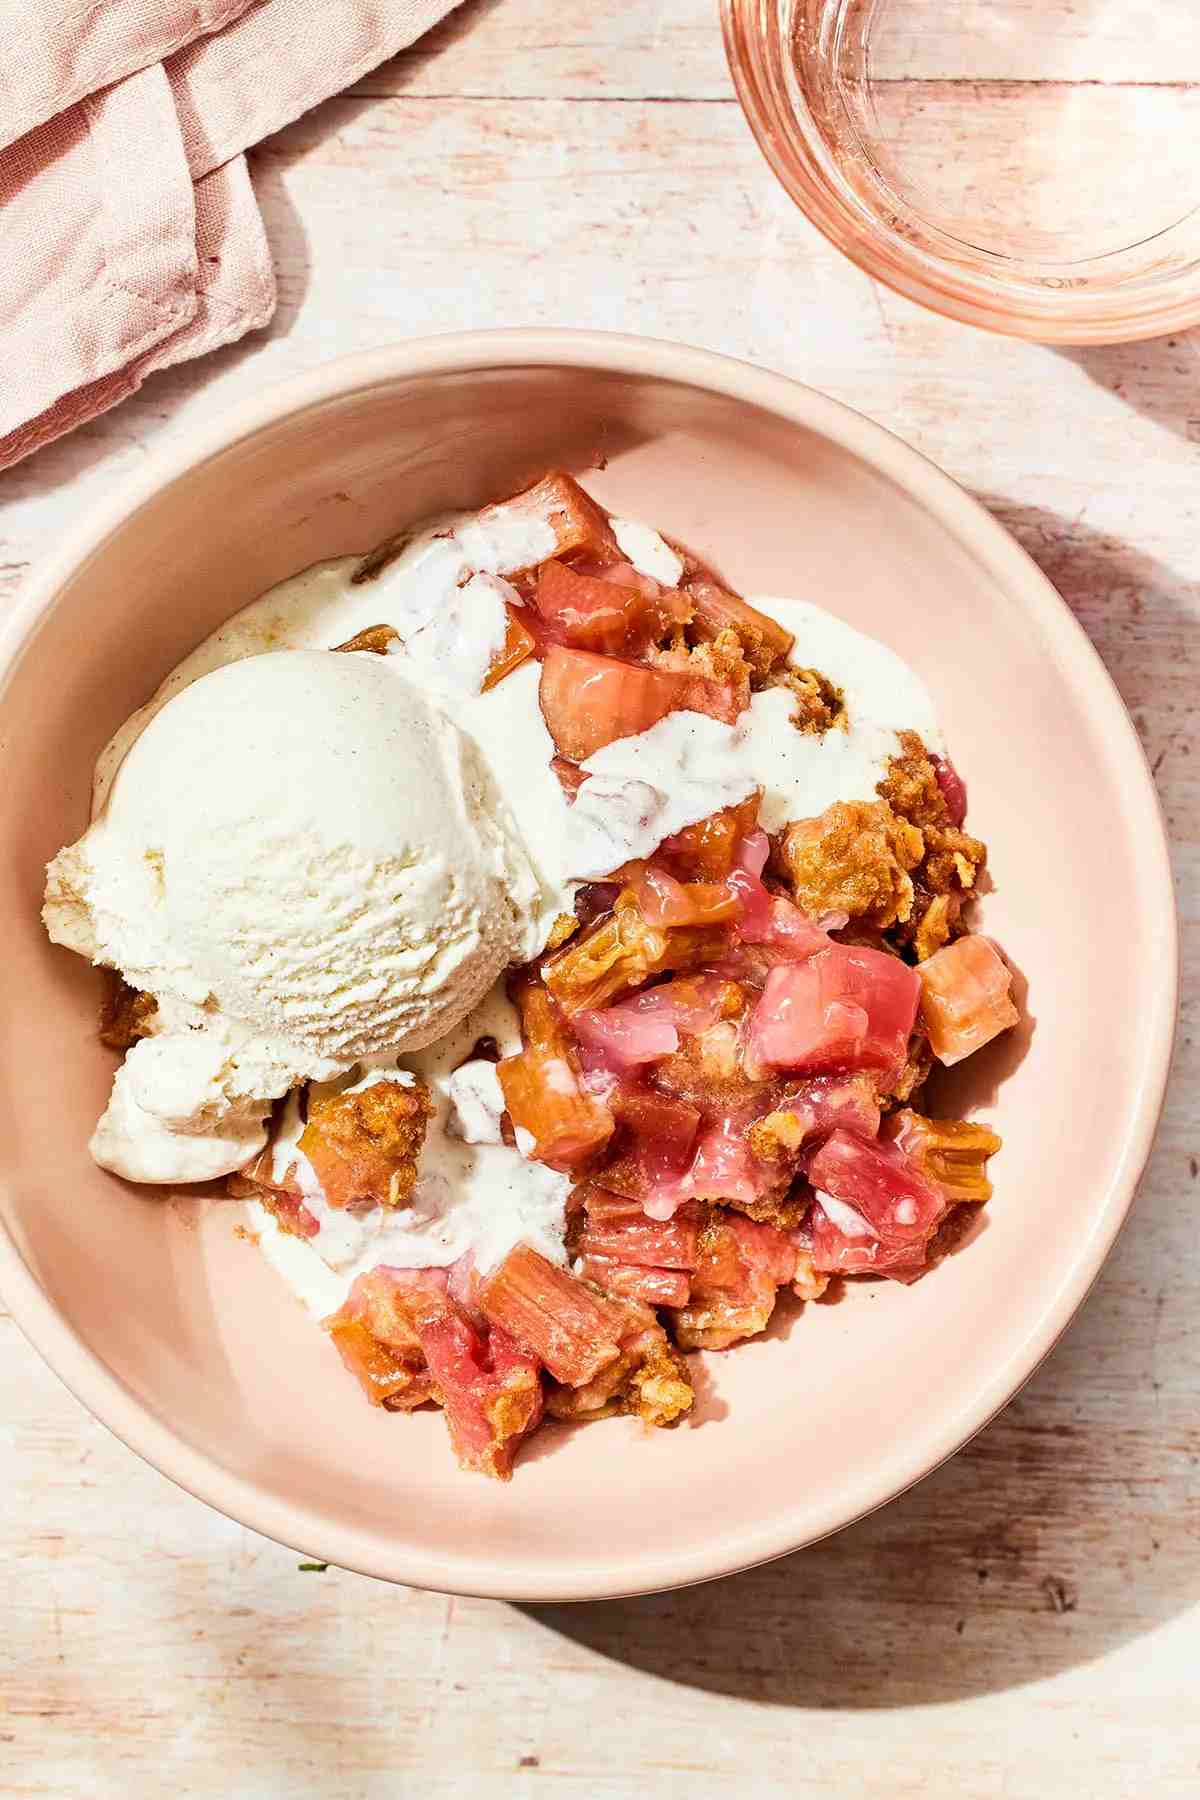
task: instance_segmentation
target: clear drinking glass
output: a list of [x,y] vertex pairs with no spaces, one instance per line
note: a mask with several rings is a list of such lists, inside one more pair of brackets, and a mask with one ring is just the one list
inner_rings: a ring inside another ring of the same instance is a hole
[[1173,332],[1200,321],[1200,0],[722,0],[726,47],[738,94],[758,142],[791,196],[836,245],[872,275],[910,297],[951,316],[1002,332],[1064,343],[1112,342]]

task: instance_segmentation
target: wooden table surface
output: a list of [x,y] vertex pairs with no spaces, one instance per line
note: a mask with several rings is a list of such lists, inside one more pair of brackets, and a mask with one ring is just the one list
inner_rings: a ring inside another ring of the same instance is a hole
[[980,495],[1048,572],[1099,647],[1137,721],[1172,827],[1185,935],[1184,1011],[1174,1084],[1137,1210],[1079,1320],[1029,1387],[967,1450],[913,1492],[831,1542],[743,1576],[680,1594],[584,1606],[503,1606],[390,1588],[330,1568],[323,1572],[209,1511],[145,1466],[81,1411],[5,1318],[0,1533],[6,1571],[0,1694],[0,1792],[16,1796],[440,1797],[560,1792],[585,1796],[774,1794],[1016,1796],[1190,1795],[1200,1792],[1200,1289],[1196,914],[1200,817],[1193,701],[1200,653],[1200,335],[1105,350],[1063,352],[989,337],[927,315],[871,284],[808,227],[773,181],[731,95],[712,0],[600,0],[569,13],[554,0],[473,0],[416,49],[260,147],[251,160],[278,269],[281,305],[268,332],[150,381],[140,396],[0,478],[0,597],[13,592],[68,519],[138,465],[148,447],[264,383],[338,353],[450,327],[545,324],[622,328],[727,350],[811,382],[891,427]]

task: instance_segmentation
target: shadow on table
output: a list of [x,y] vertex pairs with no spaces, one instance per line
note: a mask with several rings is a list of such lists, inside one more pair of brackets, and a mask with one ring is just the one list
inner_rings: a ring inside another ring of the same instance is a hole
[[[1194,1216],[1200,1197],[1200,1141],[1195,1134],[1196,1050],[1182,1040],[1164,1118],[1133,1221],[1119,1241],[1084,1311],[1049,1362],[1008,1409],[955,1458],[895,1502],[818,1546],[733,1578],[679,1592],[587,1605],[529,1605],[528,1616],[599,1653],[677,1683],[769,1704],[807,1709],[884,1708],[940,1702],[1019,1685],[1092,1660],[1158,1626],[1200,1600],[1200,1542],[1195,1513],[1200,1424],[1184,1355],[1197,1305]],[[1168,569],[1130,548],[1043,510],[989,501],[1085,621],[1135,712],[1143,702],[1170,736],[1170,695],[1143,692],[1146,633],[1177,634],[1182,697],[1200,660],[1200,598]],[[1183,804],[1190,771],[1182,740],[1176,753],[1148,742],[1167,811]],[[1185,966],[1200,974],[1195,943],[1185,941]]]
[[1190,443],[1200,447],[1200,329],[1131,344],[1064,348],[1057,353],[1081,368],[1097,386],[1112,392],[1141,415]]

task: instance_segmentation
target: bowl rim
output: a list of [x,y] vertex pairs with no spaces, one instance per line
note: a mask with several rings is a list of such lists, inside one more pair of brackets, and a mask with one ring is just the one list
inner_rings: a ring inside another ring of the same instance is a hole
[[348,1570],[416,1587],[504,1600],[557,1601],[611,1598],[678,1587],[736,1572],[817,1542],[899,1495],[955,1453],[1005,1406],[1054,1346],[1089,1292],[1132,1204],[1161,1114],[1172,1053],[1178,996],[1178,931],[1166,829],[1154,784],[1134,726],[1096,649],[1050,582],[995,517],[924,456],[850,407],[785,376],[715,352],[655,339],[589,330],[519,328],[440,334],[339,358],[283,380],[173,434],[131,478],[120,480],[68,531],[0,625],[0,698],[63,586],[129,517],[176,481],[253,434],[313,405],[399,379],[555,365],[677,382],[761,409],[830,439],[898,486],[958,540],[1037,620],[1057,651],[1074,665],[1112,742],[1148,907],[1157,908],[1161,951],[1146,998],[1145,1051],[1117,1168],[1066,1278],[1043,1302],[1005,1359],[949,1417],[940,1413],[881,1456],[868,1475],[818,1507],[804,1498],[751,1528],[723,1528],[701,1549],[639,1560],[636,1552],[512,1578],[485,1547],[467,1545],[448,1554],[328,1518],[296,1501],[277,1499],[190,1445],[154,1416],[82,1340],[40,1287],[6,1228],[0,1228],[0,1290],[21,1330],[75,1397],[128,1447],[193,1496],[270,1539]]

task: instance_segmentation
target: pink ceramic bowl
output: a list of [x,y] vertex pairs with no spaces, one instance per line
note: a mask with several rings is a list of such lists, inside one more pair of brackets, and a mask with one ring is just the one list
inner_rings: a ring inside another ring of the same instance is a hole
[[[525,331],[438,338],[337,362],[272,390],[161,452],[64,543],[0,632],[0,738],[4,754],[0,910],[5,956],[0,1282],[17,1320],[67,1385],[124,1441],[193,1493],[261,1532],[333,1563],[406,1583],[508,1598],[582,1598],[648,1590],[710,1578],[811,1542],[890,1498],[953,1452],[1011,1396],[1053,1344],[1087,1291],[1128,1209],[1160,1110],[1175,1013],[1175,922],[1160,813],[1134,731],[1100,662],[1056,593],[995,521],[935,468],[864,418],[788,380],[701,352],[616,336]],[[734,1353],[705,1358],[695,1424],[648,1437],[630,1420],[541,1435],[507,1488],[456,1471],[440,1419],[369,1411],[324,1339],[214,1198],[140,1192],[96,1170],[85,1151],[113,1066],[95,1039],[96,978],[42,935],[38,914],[44,861],[86,823],[91,762],[106,737],[198,639],[263,588],[323,556],[368,547],[412,518],[509,489],[550,462],[583,471],[605,504],[653,522],[713,558],[742,589],[799,593],[831,606],[911,659],[933,689],[995,873],[983,918],[1026,981],[1031,1027],[967,1064],[947,1102],[977,1104],[1004,1134],[994,1194],[968,1246],[913,1289],[859,1284],[838,1305],[810,1307]]]

